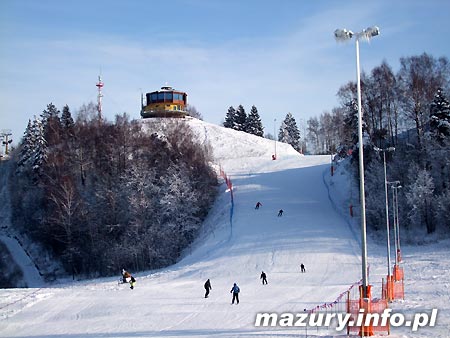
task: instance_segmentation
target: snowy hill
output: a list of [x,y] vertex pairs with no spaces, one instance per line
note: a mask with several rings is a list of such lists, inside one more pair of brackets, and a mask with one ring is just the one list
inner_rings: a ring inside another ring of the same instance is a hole
[[[232,180],[234,204],[232,209],[229,189],[222,183],[219,196],[204,225],[202,234],[179,263],[166,269],[137,274],[136,288],[132,291],[125,285],[117,285],[117,279],[109,278],[65,284],[57,287],[0,291],[0,337],[68,337],[72,338],[97,337],[296,337],[305,335],[305,328],[263,328],[254,326],[256,312],[299,313],[323,303],[334,301],[338,295],[360,279],[360,249],[352,221],[343,216],[339,204],[330,200],[330,194],[337,196],[337,189],[345,189],[345,176],[340,173],[332,180],[329,176],[330,156],[302,156],[288,145],[277,143],[277,161],[271,159],[276,144],[272,141],[191,119],[191,125],[200,137],[212,143],[215,159]],[[375,246],[375,254],[371,262],[376,277],[383,275],[383,248]],[[241,290],[239,306],[231,305],[230,288],[236,282]],[[211,279],[212,289],[209,299],[205,299],[203,285],[207,278]],[[323,331],[308,331],[308,335],[333,335],[337,332]],[[262,269],[267,273],[268,285],[262,285],[259,279]],[[306,265],[306,273],[300,273],[300,262]],[[257,201],[263,203],[259,210],[254,210]],[[281,218],[276,216],[280,209],[285,210]],[[157,123],[149,120],[142,123]]]

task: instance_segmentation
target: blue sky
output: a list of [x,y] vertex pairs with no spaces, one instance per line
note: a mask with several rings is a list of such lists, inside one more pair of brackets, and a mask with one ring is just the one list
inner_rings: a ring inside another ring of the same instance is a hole
[[41,113],[51,101],[60,109],[67,103],[74,114],[83,103],[96,102],[97,91],[95,84],[100,71],[105,84],[103,101],[104,115],[111,121],[117,113],[127,112],[132,118],[140,118],[140,93],[156,90],[166,83],[188,93],[188,101],[202,113],[205,121],[217,124],[222,122],[229,106],[242,104],[248,112],[253,104],[257,107],[267,132],[273,133],[275,117],[280,122],[291,111],[299,124],[338,105],[336,94],[340,86],[355,80],[355,43],[337,44],[332,36],[335,28],[347,28],[356,32],[374,24],[380,27],[381,35],[361,45],[361,70],[369,71],[385,59],[397,72],[400,57],[428,53],[436,57],[450,57],[450,0],[370,1],[261,1],[229,0],[116,1],[0,0],[0,130],[11,128],[15,142],[20,139],[29,119]]

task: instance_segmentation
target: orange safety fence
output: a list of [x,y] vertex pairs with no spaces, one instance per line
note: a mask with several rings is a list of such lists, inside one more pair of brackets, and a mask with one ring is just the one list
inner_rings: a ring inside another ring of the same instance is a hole
[[404,275],[403,268],[399,267],[398,265],[394,265],[394,272],[393,276],[387,276],[386,280],[382,279],[382,293],[381,298],[385,300],[390,301],[398,299],[404,299]]
[[[369,284],[368,289],[368,297],[370,298],[362,299],[362,292],[359,299],[347,299],[347,313],[351,313],[351,319],[354,323],[358,323],[358,316],[364,315],[360,325],[347,325],[347,335],[371,336],[375,334],[379,335],[382,334],[390,335],[390,330],[389,321],[382,323],[381,319],[381,315],[388,306],[387,300],[371,299],[371,293],[370,291],[371,287]],[[366,318],[370,317],[369,325],[365,325]],[[362,286],[360,286],[360,290],[362,290]]]
[[395,263],[393,273],[394,279],[395,281],[399,281],[404,280],[404,273],[403,268],[396,264]]
[[404,281],[402,280],[394,283],[394,299],[404,299]]

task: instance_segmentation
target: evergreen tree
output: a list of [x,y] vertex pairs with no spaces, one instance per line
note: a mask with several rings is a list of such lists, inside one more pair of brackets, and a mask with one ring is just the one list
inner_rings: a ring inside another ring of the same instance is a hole
[[442,88],[438,88],[438,90],[434,100],[430,108],[430,132],[433,138],[438,140],[441,144],[443,140],[450,136],[450,105],[442,90]]
[[285,118],[280,127],[278,138],[279,141],[290,144],[296,151],[301,151],[300,140],[300,133],[296,123],[295,119],[291,113],[288,113]]
[[257,108],[253,105],[249,114],[246,121],[245,131],[248,133],[258,136],[263,137],[264,133],[263,128],[259,114]]
[[41,115],[41,121],[43,128],[43,134],[46,141],[47,146],[52,147],[53,145],[57,145],[60,141],[62,130],[61,121],[59,116],[60,112],[53,103],[50,103]]
[[53,103],[49,103],[51,104],[48,104],[46,109],[42,112],[41,117],[41,118],[42,123],[45,127],[50,119],[54,118],[59,120],[60,118],[59,116],[60,112]]
[[235,113],[234,124],[232,128],[239,131],[246,131],[245,129],[246,125],[247,115],[243,106],[241,105],[239,105]]
[[223,125],[226,128],[233,128],[236,111],[233,106],[230,106],[226,115]]
[[[31,121],[29,119],[22,141],[19,156],[18,162],[18,166],[20,167],[27,166],[29,163],[33,155],[33,148],[34,144],[33,137],[33,127]],[[24,169],[22,168],[19,170],[21,171]]]
[[353,100],[346,104],[346,109],[347,113],[344,119],[344,134],[345,136],[344,143],[351,148],[357,146],[358,142],[358,109],[356,101]]
[[61,122],[62,128],[64,133],[69,135],[73,135],[74,129],[74,121],[73,119],[69,108],[66,104],[63,108],[63,110],[61,118]]
[[33,166],[33,171],[39,175],[43,165],[47,162],[47,142],[44,136],[44,130],[43,125],[40,119],[35,116],[32,127],[32,132],[33,136],[32,137],[34,142],[33,145],[33,160],[32,158],[33,163],[32,168]]

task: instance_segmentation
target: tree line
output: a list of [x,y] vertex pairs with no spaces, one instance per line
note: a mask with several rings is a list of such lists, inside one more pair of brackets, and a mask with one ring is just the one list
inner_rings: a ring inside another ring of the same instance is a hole
[[[361,80],[362,109],[367,209],[367,224],[376,230],[385,230],[385,200],[383,158],[383,150],[395,147],[395,152],[385,152],[387,164],[387,181],[399,181],[402,187],[399,191],[400,222],[413,241],[421,241],[424,234],[450,234],[450,217],[448,213],[450,209],[450,112],[448,98],[450,86],[450,67],[447,57],[436,58],[426,53],[418,56],[400,58],[400,70],[395,74],[385,60],[368,74],[362,73]],[[357,168],[358,152],[357,120],[358,112],[355,82],[350,82],[339,89],[340,106],[308,120],[308,139],[316,153],[336,153],[341,157],[351,156],[355,181],[359,176]]]
[[117,115],[113,123],[97,117],[95,104],[83,105],[74,121],[68,106],[64,106],[62,114],[53,104],[49,104],[42,114],[29,121],[21,143],[13,157],[15,168],[10,177],[10,188],[13,225],[43,245],[61,259],[66,270],[74,275],[93,276],[116,274],[123,267],[136,271],[162,267],[174,263],[180,256],[183,250],[192,242],[216,195],[217,177],[210,165],[210,153],[206,146],[196,143],[192,130],[182,122],[167,124],[163,133],[143,131],[140,121],[130,121],[128,114]]
[[[245,108],[240,104],[236,110],[233,106],[230,106],[226,115],[223,125],[225,127],[262,137],[264,136],[264,129],[257,108],[253,105],[249,114],[245,113]],[[301,136],[294,117],[291,113],[288,113],[280,126],[278,134],[278,141],[290,144],[295,149],[300,152],[302,152]],[[277,136],[268,134],[265,138],[273,139]]]

